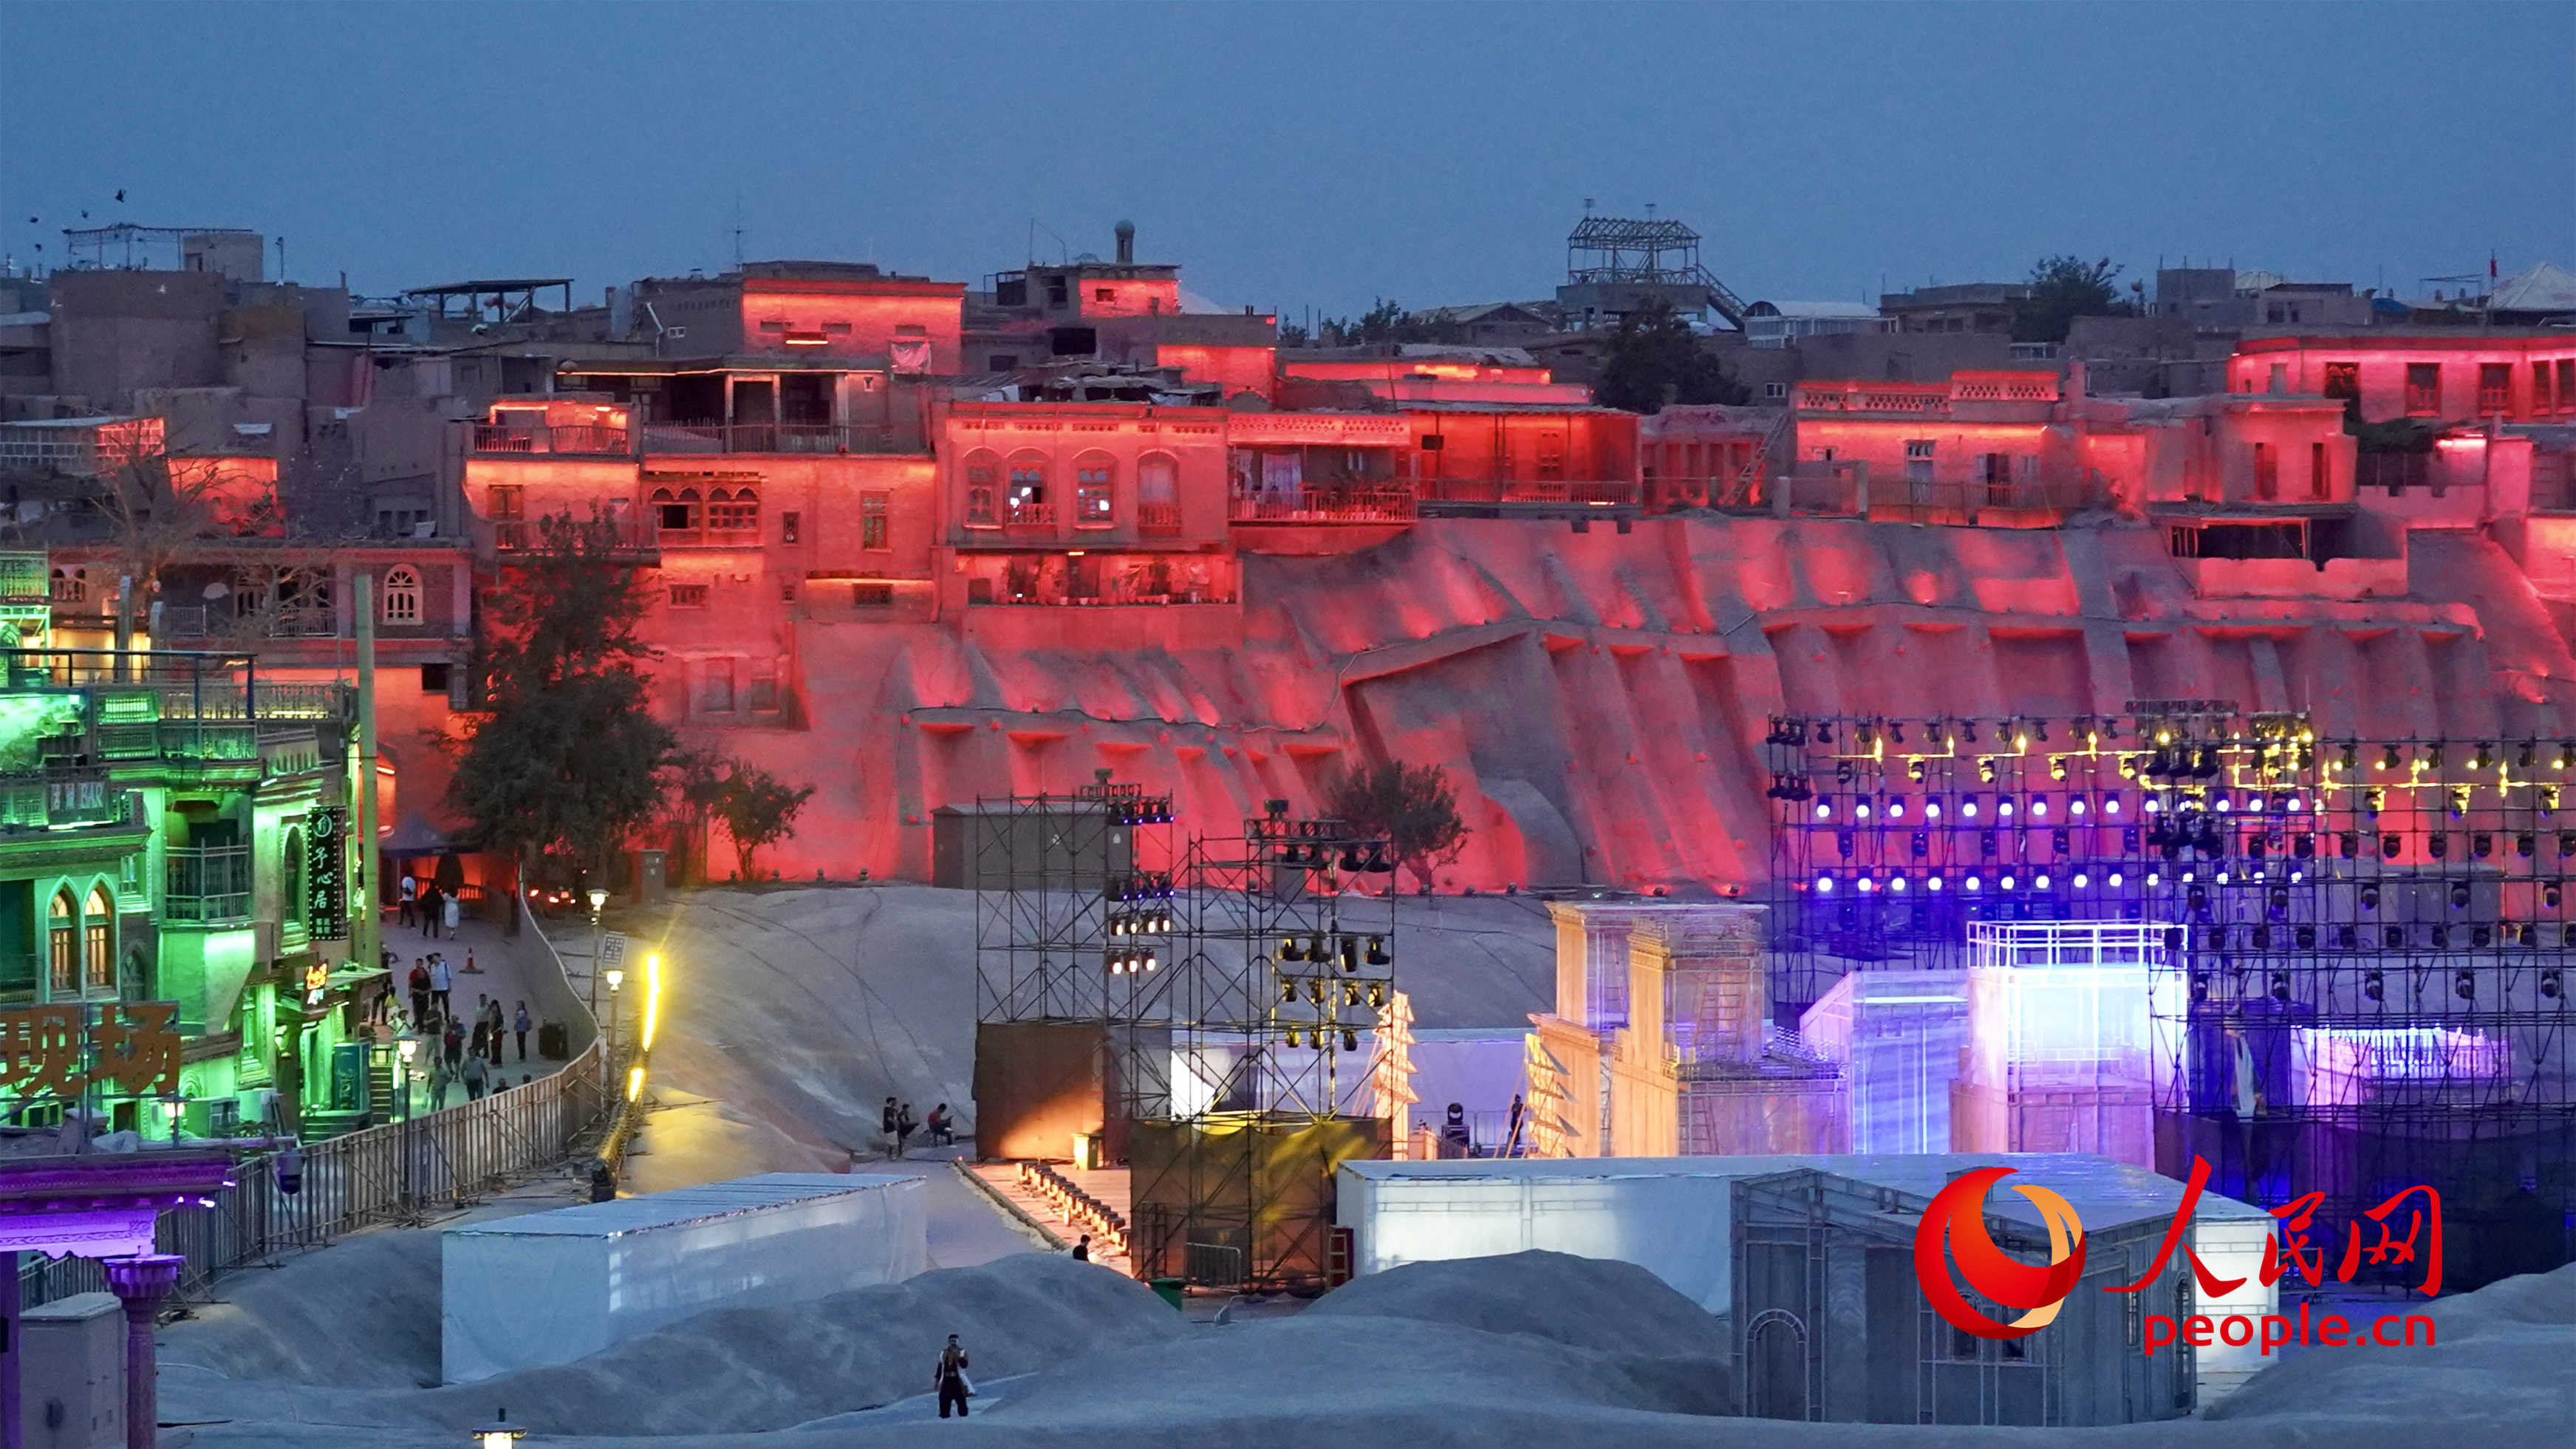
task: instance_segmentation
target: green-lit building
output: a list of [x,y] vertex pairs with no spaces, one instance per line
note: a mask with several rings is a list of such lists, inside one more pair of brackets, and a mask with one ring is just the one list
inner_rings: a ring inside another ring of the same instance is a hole
[[[339,685],[264,682],[248,654],[41,649],[46,572],[43,555],[0,555],[0,642],[8,665],[0,687],[0,1048],[0,1123],[17,1128],[53,1126],[68,1107],[85,1107],[96,1129],[205,1135],[291,1121],[310,1138],[357,1123],[384,1089],[368,1081],[368,1049],[353,1040],[359,1001],[379,973],[347,963],[346,828],[353,698]],[[134,1018],[121,1003],[169,1002],[181,1042],[175,1094],[164,1076],[121,1078],[105,1044]]]

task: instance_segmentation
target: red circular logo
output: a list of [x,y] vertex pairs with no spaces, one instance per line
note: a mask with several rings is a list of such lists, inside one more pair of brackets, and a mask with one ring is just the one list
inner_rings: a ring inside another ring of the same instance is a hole
[[[2003,1340],[2026,1337],[2055,1320],[2060,1304],[2082,1276],[2087,1250],[2080,1218],[2062,1196],[2045,1187],[2017,1184],[2013,1187],[2037,1208],[2050,1236],[2050,1262],[2044,1266],[2024,1263],[2007,1256],[1994,1245],[1984,1225],[1982,1207],[1988,1189],[2014,1169],[1987,1166],[1952,1179],[1932,1200],[1917,1230],[1914,1247],[1917,1279],[1933,1309],[1951,1325],[1980,1338]],[[1993,1302],[2028,1311],[2008,1324],[1995,1322],[1969,1303],[1951,1282],[1950,1266],[1953,1262],[1966,1285]]]

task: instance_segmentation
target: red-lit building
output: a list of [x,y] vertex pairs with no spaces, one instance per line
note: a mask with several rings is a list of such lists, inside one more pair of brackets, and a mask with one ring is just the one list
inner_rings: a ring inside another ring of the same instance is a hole
[[2255,337],[2242,343],[2227,367],[2230,393],[2283,392],[2355,399],[2366,423],[2409,417],[2447,424],[2490,421],[2516,423],[2576,421],[2576,334],[2565,330],[2483,331],[2465,329],[2411,332],[2364,330]]

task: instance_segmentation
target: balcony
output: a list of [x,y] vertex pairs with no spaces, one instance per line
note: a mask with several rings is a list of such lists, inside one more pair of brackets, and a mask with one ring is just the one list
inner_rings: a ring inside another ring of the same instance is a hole
[[805,423],[655,423],[642,428],[642,451],[647,454],[729,454],[752,453],[814,455],[880,454],[913,451],[899,447],[895,429],[890,427]]
[[626,427],[595,424],[550,425],[543,423],[500,422],[475,424],[472,450],[479,454],[562,454],[604,456],[630,456],[633,438]]
[[1139,503],[1136,510],[1138,536],[1148,538],[1177,538],[1182,532],[1181,512],[1178,503]]
[[1007,535],[1026,537],[1042,536],[1053,537],[1058,533],[1057,513],[1054,505],[1034,502],[1015,502],[1005,506],[1000,516],[1000,526]]
[[1640,505],[1640,488],[1636,483],[1611,480],[1512,480],[1426,479],[1415,484],[1417,511],[1424,516],[1586,516],[1594,513],[1633,514]]
[[1415,497],[1410,490],[1399,488],[1376,489],[1306,489],[1293,496],[1236,496],[1229,502],[1229,522],[1239,524],[1360,524],[1409,523],[1416,515]]
[[112,786],[104,768],[62,766],[28,774],[0,778],[0,827],[29,830],[123,824],[127,817],[128,795]]
[[[599,524],[612,530],[611,557],[617,561],[651,563],[657,561],[662,539],[656,523],[648,518],[611,517],[600,520]],[[479,525],[490,555],[507,556],[544,548],[543,530],[534,522],[519,518],[500,518]]]
[[253,868],[251,847],[237,846],[172,847],[167,851],[163,919],[172,923],[223,924],[247,922],[251,916]]
[[1775,516],[1833,517],[1976,527],[2053,527],[2073,513],[2109,506],[2109,486],[2100,473],[2010,480],[1873,478],[1865,462],[1799,462],[1769,478],[1760,495],[1733,512],[1768,512]]

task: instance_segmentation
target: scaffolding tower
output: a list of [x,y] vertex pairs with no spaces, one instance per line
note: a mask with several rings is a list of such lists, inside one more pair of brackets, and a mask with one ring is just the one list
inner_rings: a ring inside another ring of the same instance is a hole
[[1677,221],[1649,217],[1643,219],[1587,215],[1570,233],[1567,240],[1568,287],[1613,296],[1643,297],[1660,294],[1678,311],[1697,311],[1705,304],[1741,331],[1747,305],[1700,262],[1700,233]]
[[1972,932],[2021,923],[2120,924],[2153,940],[2149,996],[2156,1166],[2182,1177],[2196,1155],[2213,1164],[2213,1189],[2270,1207],[2319,1191],[2314,1238],[2338,1252],[2347,1225],[2412,1186],[2440,1194],[2454,1284],[2553,1266],[2576,1256],[2576,1085],[2570,1082],[2567,890],[2576,855],[2576,741],[2541,738],[2322,740],[2304,716],[2241,711],[2229,700],[2132,701],[2120,716],[1901,719],[1849,716],[1774,718],[1765,744],[1775,816],[1769,950],[1775,1004],[1787,1025],[1848,972],[1965,969]]

